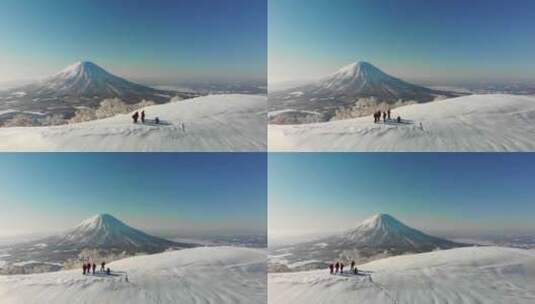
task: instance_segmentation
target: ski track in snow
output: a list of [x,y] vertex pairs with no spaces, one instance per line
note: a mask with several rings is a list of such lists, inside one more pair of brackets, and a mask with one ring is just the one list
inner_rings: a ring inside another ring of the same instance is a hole
[[[159,117],[162,122],[160,125],[150,124],[132,124],[131,113],[105,119],[69,125],[45,127],[28,127],[0,128],[0,151],[164,151],[205,151],[209,152],[254,151],[263,151],[267,150],[266,106],[267,98],[263,96],[234,94],[236,95],[214,95],[163,104],[144,108],[149,120]],[[180,127],[183,122],[185,126],[185,131]]]
[[0,303],[19,304],[47,303],[68,304],[95,303],[103,304],[120,303],[227,303],[267,303],[267,279],[265,274],[266,250],[231,247],[204,247],[129,258],[108,264],[115,276],[97,275],[82,276],[81,270],[73,270],[41,274],[0,276]]
[[331,275],[325,270],[290,273],[269,273],[268,285],[269,284],[268,296],[270,304],[289,303],[304,303],[308,304],[321,303],[395,303],[405,304],[426,303],[471,303],[535,303],[535,251],[500,247],[466,247],[419,254],[387,258],[358,266],[359,270],[367,271],[371,275]]
[[374,124],[372,116],[330,122],[296,125],[268,125],[268,143],[270,151],[368,151],[372,152],[387,151],[450,151],[455,152],[470,151],[474,152],[523,151],[535,151],[535,97],[495,94],[493,95],[473,95],[420,104],[411,105],[398,108],[392,110],[392,119],[398,116],[411,122],[406,124]]

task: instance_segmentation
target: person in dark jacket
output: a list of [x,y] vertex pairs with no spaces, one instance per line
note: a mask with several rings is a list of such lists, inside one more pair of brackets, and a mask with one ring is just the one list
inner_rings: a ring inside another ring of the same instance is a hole
[[331,262],[330,266],[329,264],[330,274],[333,274],[334,270],[334,266]]
[[358,268],[356,267],[355,266],[353,270],[355,275],[358,275]]
[[340,265],[339,262],[336,262],[335,267],[335,273],[338,273]]
[[340,265],[340,273],[343,274],[343,271],[344,265],[342,262]]
[[144,123],[145,123],[145,113],[143,110],[141,113],[141,122]]
[[100,271],[103,272],[105,271],[105,264],[107,264],[103,261],[101,264],[101,266]]
[[350,267],[351,272],[354,268],[355,266],[355,261],[353,260],[352,259],[350,266]]
[[96,265],[94,262],[92,265],[92,270],[93,276],[95,273],[96,269]]
[[387,119],[390,120],[391,118],[391,111],[389,108],[387,111]]
[[139,113],[137,111],[133,114],[132,118],[134,123],[137,123],[139,117]]
[[107,268],[106,270],[106,274],[109,275],[111,274],[111,272],[110,268]]
[[86,264],[84,261],[83,266],[83,273],[85,276],[86,273],[86,268],[87,270],[86,265]]

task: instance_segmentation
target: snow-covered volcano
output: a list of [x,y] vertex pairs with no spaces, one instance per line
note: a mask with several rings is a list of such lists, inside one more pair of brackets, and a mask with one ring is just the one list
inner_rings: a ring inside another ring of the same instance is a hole
[[126,256],[143,253],[148,254],[157,253],[172,249],[196,248],[197,244],[175,242],[147,234],[129,226],[109,214],[99,214],[85,220],[75,227],[65,232],[34,241],[13,245],[4,250],[8,254],[4,259],[5,263],[3,273],[27,273],[53,271],[62,269],[66,263],[76,263],[84,252],[92,251],[91,256],[99,255],[104,257],[119,256]]
[[463,304],[480,303],[515,303],[522,304],[535,303],[535,251],[500,247],[467,247],[386,258],[357,266],[361,274],[357,275],[346,273],[342,275],[330,275],[328,269],[289,273],[277,273],[269,274],[268,282],[269,288],[268,292],[269,302],[273,304],[292,303],[299,304],[334,303],[369,303],[373,304],[394,303],[404,304],[449,303]]
[[356,227],[335,238],[334,242],[357,248],[371,248],[383,250],[422,252],[429,251],[440,248],[441,249],[451,248],[460,246],[461,245],[444,239],[431,236],[410,227],[402,223],[393,217],[387,214],[378,214],[364,221]]
[[[353,228],[338,234],[293,245],[288,247],[277,248],[273,250],[270,259],[272,263],[271,270],[275,271],[308,269],[322,267],[336,259],[347,260],[355,260],[359,262],[374,260],[387,256],[415,253],[466,246],[466,244],[457,243],[429,235],[405,225],[390,215],[384,214],[378,214],[369,218]],[[282,265],[274,265],[282,261],[277,257],[284,257]]]
[[270,111],[279,111],[289,109],[322,113],[328,120],[334,115],[334,111],[340,108],[353,106],[359,98],[375,98],[376,102],[394,103],[398,101],[427,102],[440,98],[459,96],[457,93],[435,90],[409,83],[387,74],[368,62],[359,61],[343,67],[334,73],[323,78],[316,82],[291,89],[278,92],[269,92]]
[[433,90],[406,82],[398,78],[393,77],[385,73],[373,65],[367,62],[360,61],[348,65],[340,69],[334,73],[322,79],[316,84],[308,89],[314,91],[318,94],[322,92],[325,94],[350,96],[355,97],[377,97],[377,99],[385,101],[394,101],[400,99],[406,100],[429,101],[433,100],[439,95],[448,93]]
[[109,214],[99,214],[85,220],[77,226],[63,235],[51,238],[51,246],[58,247],[83,248],[95,248],[99,249],[116,248],[129,251],[158,252],[163,251],[171,247],[179,247],[177,243],[150,235],[129,226]]
[[86,61],[80,61],[69,66],[54,75],[39,82],[17,89],[33,96],[41,96],[61,98],[80,98],[80,97],[96,99],[113,98],[119,98],[128,103],[136,103],[144,99],[164,102],[168,100],[177,93],[154,89],[149,87],[137,84],[120,77],[114,75],[92,62]]
[[81,268],[51,273],[22,275],[0,276],[0,302],[14,304],[35,304],[44,303],[67,304],[97,303],[102,304],[123,303],[164,304],[178,303],[191,304],[195,303],[248,304],[265,304],[267,300],[266,250],[232,247],[203,247],[128,258],[106,264],[111,270],[111,276],[98,272],[94,275],[82,275]]
[[82,61],[73,64],[53,75],[42,80],[19,87],[0,92],[0,122],[11,119],[15,115],[20,114],[30,117],[58,115],[66,119],[71,118],[79,108],[98,108],[103,100],[107,99],[116,98],[127,104],[136,104],[144,100],[154,102],[159,104],[168,102],[175,97],[183,99],[199,96],[193,93],[157,89],[135,83],[110,73],[94,63],[87,61]]

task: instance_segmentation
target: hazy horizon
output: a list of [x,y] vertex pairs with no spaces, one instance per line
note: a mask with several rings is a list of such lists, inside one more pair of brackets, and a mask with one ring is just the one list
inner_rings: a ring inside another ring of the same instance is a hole
[[5,211],[0,216],[0,237],[19,235],[51,233],[68,230],[88,218],[97,214],[107,213],[136,228],[147,231],[180,231],[186,233],[230,232],[257,233],[266,232],[266,165],[266,155],[240,153],[227,154],[223,153],[184,153],[178,154],[156,153],[80,153],[55,154],[5,154],[0,156],[0,164],[3,169],[0,173],[1,209]]
[[309,153],[297,155],[283,153],[269,155],[268,168],[269,197],[268,201],[269,235],[279,237],[341,231],[354,227],[363,220],[378,213],[387,213],[409,226],[426,232],[455,235],[480,235],[492,233],[525,232],[535,232],[535,226],[530,215],[535,211],[532,203],[535,193],[529,183],[535,170],[533,157],[526,154],[507,154],[499,153],[481,154],[459,153],[452,154],[388,153],[371,154],[367,153],[350,154],[338,153],[319,154]]
[[458,0],[443,2],[418,0],[402,1],[356,1],[344,0],[335,2],[323,0],[311,1],[300,0],[292,1],[272,0],[268,8],[269,83],[276,83],[316,79],[331,74],[343,66],[358,61],[367,61],[379,67],[392,76],[415,82],[431,81],[438,85],[463,82],[486,81],[514,82],[519,81],[535,82],[535,62],[532,55],[535,51],[535,45],[532,38],[535,33],[535,20],[532,13],[535,9],[535,3],[523,1],[521,6],[496,0],[488,1],[478,0],[469,2]]
[[25,81],[38,79],[49,76],[78,61],[91,61],[122,77],[140,79],[165,79],[170,81],[194,79],[242,80],[255,79],[266,79],[267,67],[267,3],[263,1],[234,0],[214,1],[204,0],[192,2],[168,1],[145,1],[141,0],[127,1],[114,0],[105,2],[95,1],[55,1],[51,3],[33,0],[21,1],[8,0],[0,2],[0,36],[4,47],[0,52],[0,82]]

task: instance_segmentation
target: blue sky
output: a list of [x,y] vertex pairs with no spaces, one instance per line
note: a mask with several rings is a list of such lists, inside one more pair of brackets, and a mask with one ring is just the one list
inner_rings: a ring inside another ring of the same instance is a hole
[[0,155],[0,211],[0,234],[12,234],[64,230],[95,214],[108,213],[134,226],[150,230],[163,229],[174,229],[183,232],[260,232],[266,230],[267,212],[266,155],[261,153],[133,153],[129,154],[115,153],[76,153],[34,154],[17,153]]
[[265,79],[267,59],[267,5],[265,0],[203,0],[189,1],[143,0],[62,0],[52,1],[30,0],[5,0],[0,2],[0,81],[31,78],[49,75],[76,61],[83,60],[93,61],[123,76],[141,78],[189,79],[194,78],[229,79]]
[[514,153],[430,153],[306,153],[286,154],[269,154],[268,167],[269,203],[269,233],[284,234],[341,230],[352,227],[364,219],[378,213],[388,213],[408,224],[429,231],[452,233],[475,233],[509,231],[535,232],[533,217],[535,213],[535,189],[532,184],[535,173],[535,155]]
[[509,1],[493,0],[456,0],[444,1],[410,0],[405,1],[391,0],[363,1],[347,0],[330,1],[326,0],[270,0],[268,19],[269,82],[314,78],[333,72],[339,67],[358,60],[369,61],[387,72],[407,79],[432,80],[440,82],[486,80],[535,80],[535,2],[526,0]]

